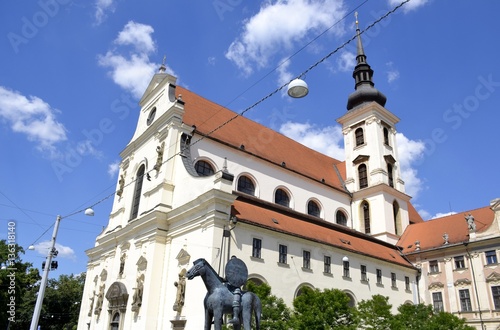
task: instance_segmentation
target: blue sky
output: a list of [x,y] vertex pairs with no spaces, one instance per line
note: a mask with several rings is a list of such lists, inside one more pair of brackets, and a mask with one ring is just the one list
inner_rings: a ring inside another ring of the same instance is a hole
[[[16,221],[16,242],[26,248],[34,242],[38,251],[27,251],[23,258],[39,267],[45,258],[56,215],[66,216],[96,203],[94,217],[85,217],[82,212],[63,219],[57,238],[59,269],[50,275],[85,271],[87,259],[84,251],[94,245],[95,238],[106,225],[116,184],[119,154],[132,137],[138,115],[138,99],[165,56],[168,71],[178,77],[178,83],[207,98],[238,112],[246,109],[283,84],[306,70],[353,36],[355,31],[353,10],[359,11],[360,29],[364,28],[401,1],[280,0],[247,3],[241,0],[183,1],[63,0],[42,0],[33,2],[3,1],[0,5],[0,153],[0,237],[6,238],[9,221]],[[412,1],[362,35],[368,62],[373,67],[375,86],[388,97],[386,107],[401,119],[398,129],[400,159],[408,193],[414,197],[412,201],[424,218],[483,207],[498,196],[499,176],[495,174],[500,158],[496,147],[499,140],[500,71],[497,14],[500,10],[500,3],[493,1]],[[342,135],[335,120],[345,113],[347,97],[354,89],[352,74],[355,49],[352,42],[310,70],[305,77],[311,91],[306,98],[294,100],[278,93],[247,112],[246,116],[338,159],[343,159]]]

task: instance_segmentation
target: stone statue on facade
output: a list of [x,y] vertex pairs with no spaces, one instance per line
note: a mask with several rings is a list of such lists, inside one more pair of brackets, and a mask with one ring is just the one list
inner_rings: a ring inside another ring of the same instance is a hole
[[465,216],[465,220],[467,221],[469,231],[475,232],[474,231],[476,230],[476,226],[474,217],[473,217],[470,212],[469,214]]
[[173,308],[173,310],[178,312],[180,313],[184,304],[185,295],[186,283],[186,269],[182,269],[180,273],[179,274],[179,280],[175,282],[174,281],[174,286],[178,287],[177,288],[176,299]]
[[93,292],[90,298],[89,297],[90,302],[90,306],[88,314],[88,316],[91,316],[94,304],[95,296],[95,290],[93,290]]
[[153,168],[158,173],[160,169],[163,162],[163,158],[165,143],[164,141],[161,145],[157,146],[156,150],[157,152],[157,158],[156,163]]
[[96,307],[94,311],[94,314],[99,316],[101,312],[103,304],[104,294],[105,284],[102,284],[99,289],[99,294],[98,292],[97,298]]
[[140,308],[142,304],[142,300],[144,285],[144,274],[141,274],[141,275],[137,277],[136,284],[135,292],[134,292],[132,304],[132,308],[131,310],[135,312],[136,311]]
[[119,276],[122,276],[124,272],[126,258],[126,254],[122,254],[120,258],[120,265],[119,272]]

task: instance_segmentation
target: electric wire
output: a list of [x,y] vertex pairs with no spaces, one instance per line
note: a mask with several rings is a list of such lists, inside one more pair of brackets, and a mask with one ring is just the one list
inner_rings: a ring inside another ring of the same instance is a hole
[[[309,67],[304,71],[293,79],[277,88],[251,105],[219,125],[207,133],[196,132],[202,136],[189,145],[192,146],[200,142],[236,119],[242,116],[285,88],[292,80],[303,78],[306,74],[345,47],[357,38],[357,33],[349,39],[332,51]],[[320,37],[346,17],[347,15],[316,37],[285,60],[281,62],[278,66],[267,74],[236,97],[230,103],[239,97],[282,65]],[[412,0],[405,0],[390,10],[359,32],[359,36],[372,28],[381,21],[395,12],[405,4]],[[115,195],[115,190],[113,192],[87,207],[75,211],[67,215],[60,217],[63,218],[67,218],[85,211],[86,209],[95,207]],[[187,147],[186,147],[169,157],[161,163],[162,166],[170,161],[177,156],[183,153]],[[135,178],[123,186],[123,188],[127,187],[135,183],[140,178]],[[358,8],[365,4],[369,0],[367,0],[357,7]],[[151,173],[154,169],[147,171],[144,175]],[[40,236],[43,236],[50,228],[49,228]],[[113,185],[104,190],[110,189]],[[22,209],[18,208],[23,212]],[[0,191],[2,195],[4,194]]]

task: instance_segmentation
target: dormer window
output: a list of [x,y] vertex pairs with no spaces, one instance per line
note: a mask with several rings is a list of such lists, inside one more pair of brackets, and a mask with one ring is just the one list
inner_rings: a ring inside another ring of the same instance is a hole
[[360,127],[355,130],[355,135],[356,147],[364,144],[364,133],[362,128]]

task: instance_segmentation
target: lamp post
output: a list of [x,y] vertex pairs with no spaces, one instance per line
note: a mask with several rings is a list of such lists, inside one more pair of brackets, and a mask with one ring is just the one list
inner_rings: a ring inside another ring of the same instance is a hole
[[[55,248],[55,246],[59,225],[63,217],[62,218],[59,214],[56,218],[49,251],[47,256],[39,290],[35,307],[30,327],[30,330],[37,330],[46,287],[47,284],[49,271],[51,267],[51,262],[53,257],[57,255],[57,251]],[[85,215],[92,216],[94,215],[94,211],[90,208],[85,210]],[[34,249],[34,247],[30,245],[29,249]]]

